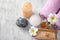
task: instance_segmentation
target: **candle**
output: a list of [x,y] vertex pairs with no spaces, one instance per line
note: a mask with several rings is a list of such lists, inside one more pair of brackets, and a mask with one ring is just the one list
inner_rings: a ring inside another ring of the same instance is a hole
[[22,9],[23,12],[23,16],[26,18],[30,18],[30,17],[32,14],[32,4],[29,2],[25,2]]
[[40,25],[41,21],[41,19],[39,15],[35,14],[36,15],[33,15],[30,17],[29,22],[31,25],[36,26]]

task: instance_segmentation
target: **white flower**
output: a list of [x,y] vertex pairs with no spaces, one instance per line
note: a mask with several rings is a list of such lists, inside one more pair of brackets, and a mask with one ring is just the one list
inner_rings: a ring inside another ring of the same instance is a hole
[[52,24],[56,23],[58,20],[57,15],[55,14],[49,14],[48,19],[47,17],[48,22],[50,22]]
[[33,25],[29,30],[30,35],[35,36],[37,35],[38,28],[35,28]]

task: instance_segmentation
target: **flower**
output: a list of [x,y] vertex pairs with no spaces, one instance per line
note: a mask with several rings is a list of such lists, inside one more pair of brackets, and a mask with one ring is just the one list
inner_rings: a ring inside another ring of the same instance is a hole
[[29,30],[30,35],[35,36],[37,35],[38,28],[35,28],[33,25]]
[[49,14],[48,19],[47,17],[48,22],[50,22],[52,24],[56,23],[58,20],[57,15],[55,14],[51,14],[53,13]]

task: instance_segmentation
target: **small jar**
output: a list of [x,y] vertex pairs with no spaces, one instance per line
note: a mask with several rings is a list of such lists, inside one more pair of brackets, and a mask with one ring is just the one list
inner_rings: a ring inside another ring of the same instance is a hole
[[43,28],[46,29],[47,27],[47,20],[45,18],[40,25],[42,29]]

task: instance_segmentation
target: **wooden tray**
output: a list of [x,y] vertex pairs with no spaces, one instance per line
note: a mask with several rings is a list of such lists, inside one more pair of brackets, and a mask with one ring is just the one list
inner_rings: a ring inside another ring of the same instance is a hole
[[39,39],[50,40],[57,40],[57,30],[53,30],[43,29],[39,29],[36,36],[34,36],[34,38]]

